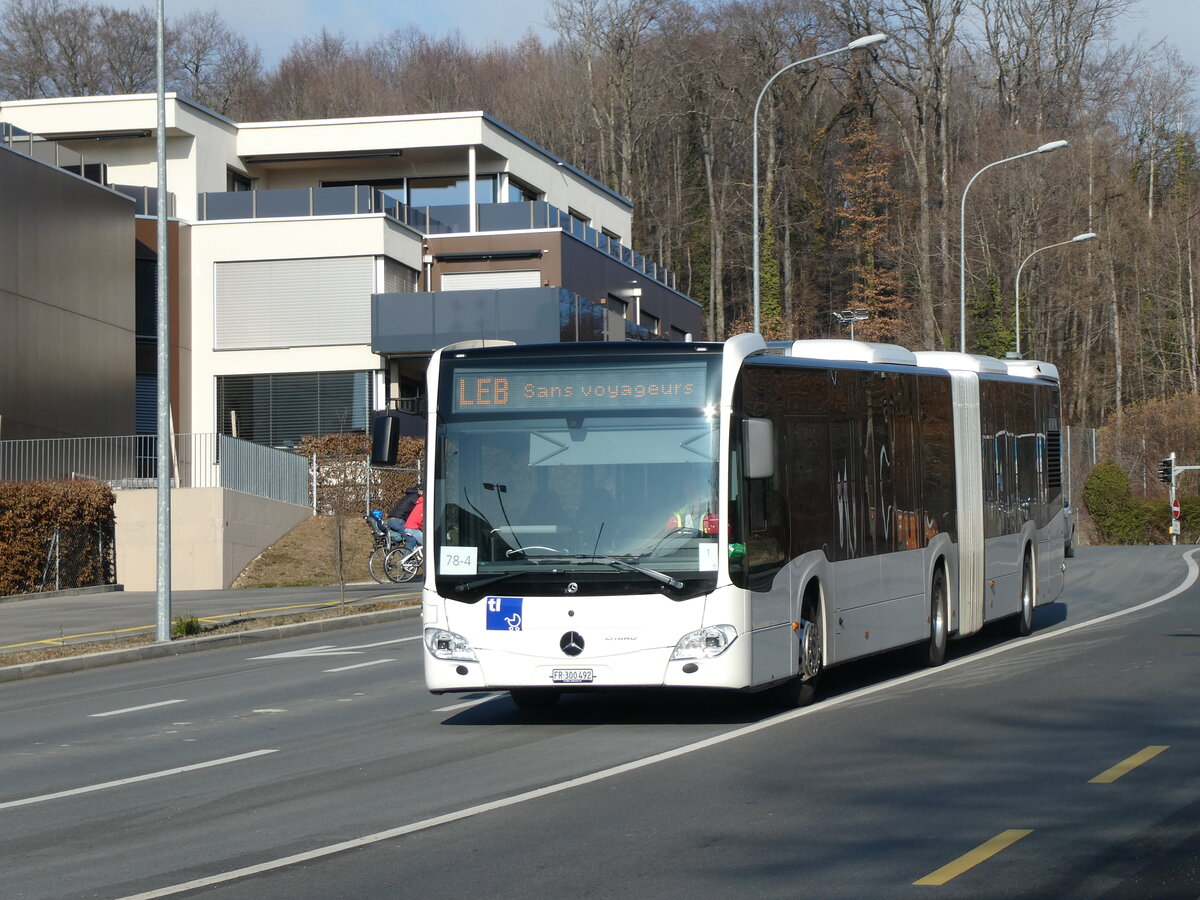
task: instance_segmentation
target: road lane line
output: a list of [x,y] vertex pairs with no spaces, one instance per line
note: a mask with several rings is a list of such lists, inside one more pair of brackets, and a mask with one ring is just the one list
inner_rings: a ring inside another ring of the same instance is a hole
[[390,657],[376,660],[334,668],[323,670],[326,673],[333,673],[342,672],[354,669],[358,669],[381,664],[396,661]]
[[342,647],[335,645],[327,645],[291,651],[287,651],[249,658],[248,661],[285,659],[302,659],[343,655],[359,655],[363,650],[420,640],[420,635],[365,644]]
[[1001,653],[1024,648],[1039,641],[1068,635],[1087,627],[1158,605],[1189,589],[1200,575],[1200,568],[1195,559],[1200,548],[1183,554],[1189,573],[1177,587],[1149,601],[1093,620],[1011,641],[980,653],[954,660],[936,668],[926,668],[892,680],[876,684],[689,744],[593,773],[442,815],[289,856],[125,897],[120,900],[151,900],[223,883],[303,863],[403,836],[581,787],[622,775],[745,737],[811,715],[819,715],[885,691],[927,678],[932,678]]
[[1008,829],[973,850],[933,872],[914,882],[914,886],[941,886],[992,857],[1033,832],[1029,829]]
[[450,712],[475,706],[489,701],[500,695],[497,693],[490,693],[486,696],[482,697],[452,705],[434,709],[433,712],[438,713]]
[[1149,761],[1170,747],[1167,745],[1153,745],[1147,747],[1091,779],[1088,783],[1098,783],[1107,784],[1112,783],[1134,769]]
[[167,706],[187,702],[185,699],[174,699],[149,704],[92,714],[88,717],[104,717],[113,716]]
[[121,786],[143,782],[241,761],[279,752],[277,749],[264,749],[234,756],[193,764],[108,782],[71,789],[63,791],[5,802],[0,802],[0,810],[35,804],[52,800],[99,791]]

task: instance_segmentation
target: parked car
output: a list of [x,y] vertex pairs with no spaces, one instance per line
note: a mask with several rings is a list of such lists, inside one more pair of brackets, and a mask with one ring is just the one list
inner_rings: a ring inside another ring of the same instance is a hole
[[1073,559],[1074,555],[1073,543],[1075,528],[1075,522],[1072,509],[1069,501],[1064,500],[1063,508],[1064,520],[1064,557]]

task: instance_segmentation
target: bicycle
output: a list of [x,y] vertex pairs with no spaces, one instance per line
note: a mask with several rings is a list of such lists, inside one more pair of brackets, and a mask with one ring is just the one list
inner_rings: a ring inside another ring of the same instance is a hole
[[371,576],[377,583],[382,584],[390,580],[387,574],[386,562],[388,555],[399,549],[403,549],[403,538],[372,515],[365,515],[364,518],[371,530],[374,541],[374,545],[368,559],[368,570]]
[[386,554],[384,561],[384,571],[390,581],[400,583],[410,581],[423,572],[424,560],[424,551],[423,544],[418,544],[414,549],[409,550],[403,545],[396,547]]

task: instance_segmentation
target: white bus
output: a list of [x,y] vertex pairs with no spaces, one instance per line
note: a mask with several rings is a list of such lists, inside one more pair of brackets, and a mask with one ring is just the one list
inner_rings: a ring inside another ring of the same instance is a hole
[[666,686],[758,691],[771,688],[786,705],[810,702],[823,669],[894,648],[913,646],[925,665],[941,664],[948,639],[966,637],[994,620],[1008,619],[1017,635],[1030,632],[1034,607],[1057,599],[1064,579],[1058,375],[1051,364],[946,353],[913,353],[896,346],[837,340],[769,344],[748,333],[721,343],[633,343],[447,347],[434,354],[428,372],[427,564],[423,595],[425,675],[432,693],[507,689],[520,707],[552,705],[563,691]]

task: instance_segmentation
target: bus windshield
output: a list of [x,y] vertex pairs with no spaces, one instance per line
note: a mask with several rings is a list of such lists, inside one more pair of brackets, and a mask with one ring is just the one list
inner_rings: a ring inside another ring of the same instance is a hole
[[[439,587],[450,596],[475,594],[477,589],[502,579],[513,582],[502,589],[533,593],[548,582],[570,581],[580,593],[695,591],[714,581],[717,567],[719,435],[707,360],[669,364],[665,373],[653,365],[534,366],[497,373],[459,365],[453,370],[438,432],[435,503],[432,520],[438,556],[436,571]],[[653,376],[662,395],[635,397]],[[523,399],[526,390],[558,392],[558,397]],[[596,396],[578,396],[589,385]]]

